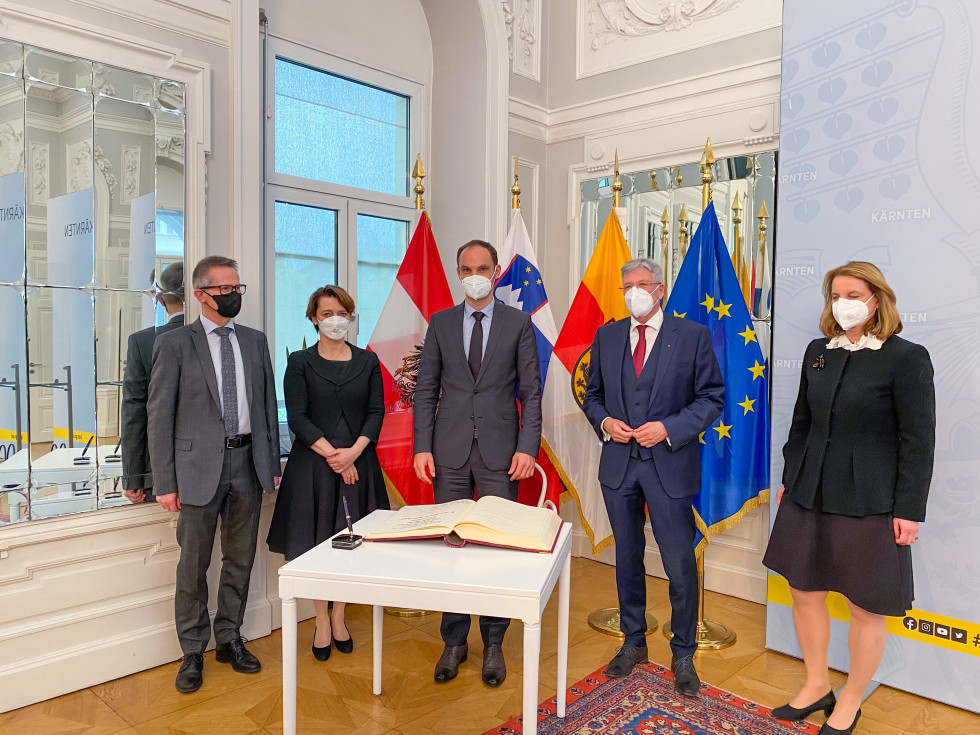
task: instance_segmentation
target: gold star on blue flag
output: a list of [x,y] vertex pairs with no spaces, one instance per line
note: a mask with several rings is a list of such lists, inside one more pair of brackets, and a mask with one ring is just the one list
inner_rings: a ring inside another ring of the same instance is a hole
[[698,531],[695,542],[699,554],[708,539],[733,527],[750,511],[768,501],[770,444],[768,377],[765,370],[766,360],[756,339],[749,313],[712,202],[703,214],[666,305],[667,313],[681,314],[708,327],[711,332],[714,350],[725,380],[726,396],[724,411],[717,424],[701,435],[701,490],[693,499]]

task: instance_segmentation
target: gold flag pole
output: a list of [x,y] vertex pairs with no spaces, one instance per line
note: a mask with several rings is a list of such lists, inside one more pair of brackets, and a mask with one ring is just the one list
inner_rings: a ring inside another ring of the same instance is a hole
[[[705,597],[704,570],[704,556],[708,540],[705,536],[705,543],[700,545],[702,550],[700,554],[696,554],[699,594],[698,617],[696,629],[696,638],[698,650],[713,649],[722,649],[732,646],[736,641],[737,637],[735,631],[726,625],[705,619],[704,613]],[[710,139],[708,139],[701,164],[702,196],[702,202],[705,209],[711,201],[710,185],[713,179],[711,174],[710,167],[715,161],[711,150]],[[663,633],[669,640],[673,637],[669,621],[663,625]],[[686,232],[682,224],[682,232],[686,237]],[[686,213],[682,207],[682,217]]]
[[662,226],[660,238],[662,249],[662,253],[664,274],[665,288],[669,275],[669,213],[668,206],[665,205],[661,219]]
[[518,179],[518,165],[519,161],[518,156],[515,156],[514,161],[514,182],[510,189],[512,197],[512,210],[516,210],[520,209],[520,196],[522,192]]
[[682,204],[681,210],[679,214],[679,224],[680,228],[679,233],[679,241],[681,249],[681,255],[682,259],[686,256],[688,240],[688,214],[686,208],[686,204]]
[[733,236],[734,240],[732,259],[740,289],[747,306],[751,313],[751,306],[749,292],[749,284],[748,273],[743,252],[743,243],[740,226],[742,222],[742,214],[743,208],[737,191],[736,196],[731,208],[732,212],[732,220],[734,232]]
[[417,154],[417,159],[411,177],[416,180],[414,191],[416,196],[415,203],[415,210],[421,210],[425,209],[425,204],[423,199],[423,195],[425,191],[422,181],[426,176],[426,172],[423,165],[420,154]]
[[[426,176],[426,172],[421,159],[421,155],[417,153],[417,159],[412,172],[411,176],[416,182],[413,190],[415,194],[415,210],[425,210],[425,205],[423,197],[425,192],[425,188],[422,182]],[[432,611],[418,609],[386,606],[383,609],[385,614],[397,617],[421,617],[431,614]]]
[[[620,628],[620,612],[618,607],[610,607],[596,610],[588,616],[588,623],[593,629],[612,636],[625,637]],[[611,186],[613,193],[613,208],[620,208],[620,198],[623,185],[619,177],[618,148],[615,153],[614,168],[614,180]],[[648,612],[645,616],[646,626],[646,634],[649,635],[657,629],[658,621]]]

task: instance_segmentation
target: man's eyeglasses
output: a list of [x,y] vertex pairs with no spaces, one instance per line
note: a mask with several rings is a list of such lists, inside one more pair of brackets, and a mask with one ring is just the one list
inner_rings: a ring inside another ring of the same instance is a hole
[[634,287],[638,287],[649,292],[662,284],[658,282],[640,282],[638,283],[626,286],[620,286],[619,290],[624,293],[628,291]]
[[221,295],[227,295],[232,293],[245,294],[247,286],[243,283],[238,285],[214,285],[201,287],[200,290],[211,294],[213,289],[217,289],[217,293]]

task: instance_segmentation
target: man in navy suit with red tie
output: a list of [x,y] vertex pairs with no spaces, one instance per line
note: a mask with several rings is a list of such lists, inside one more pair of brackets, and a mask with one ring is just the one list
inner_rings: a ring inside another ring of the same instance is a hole
[[692,321],[664,315],[659,305],[663,294],[662,268],[648,258],[637,258],[622,266],[622,290],[631,317],[599,327],[592,345],[588,385],[582,408],[604,444],[599,465],[599,478],[616,545],[616,576],[624,644],[607,666],[606,675],[622,678],[647,657],[645,612],[646,608],[644,506],[648,509],[653,531],[669,581],[674,682],[678,693],[696,697],[701,685],[694,666],[698,601],[698,585],[694,547],[695,524],[691,499],[700,490],[700,457],[698,436],[723,412],[724,385],[708,329]]

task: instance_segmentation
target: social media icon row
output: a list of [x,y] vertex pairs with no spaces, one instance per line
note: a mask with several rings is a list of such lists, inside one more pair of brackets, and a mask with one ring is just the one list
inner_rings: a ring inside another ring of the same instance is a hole
[[910,631],[917,631],[925,635],[931,635],[965,645],[967,642],[967,631],[963,629],[955,628],[942,623],[937,623],[927,620],[919,620],[910,616],[903,619],[903,627]]

